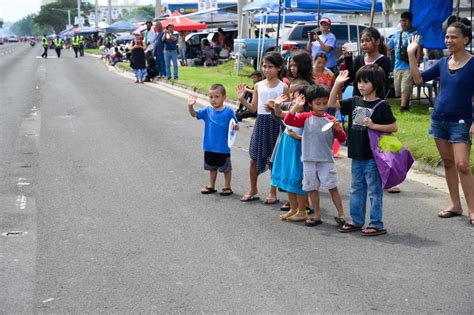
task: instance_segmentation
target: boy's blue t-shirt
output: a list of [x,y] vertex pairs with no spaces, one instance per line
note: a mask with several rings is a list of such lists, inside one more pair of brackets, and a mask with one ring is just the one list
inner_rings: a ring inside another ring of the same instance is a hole
[[422,73],[422,78],[424,82],[439,78],[441,87],[440,92],[435,101],[434,109],[432,113],[432,118],[436,120],[452,122],[457,122],[463,119],[465,123],[471,124],[472,120],[472,98],[474,95],[474,56],[461,68],[456,70],[452,74],[449,70],[448,65],[449,57],[444,57],[438,62]]
[[[404,61],[400,59],[400,49],[399,45],[400,39],[400,33],[402,34],[401,39],[402,37],[402,46],[407,48],[411,39],[415,35],[421,35],[416,29],[412,28],[411,30],[405,31],[401,30],[396,33],[388,43],[391,48],[395,49],[395,61],[394,70],[409,70],[410,68],[409,63]],[[421,45],[423,45],[423,37],[421,37],[419,43]]]
[[205,124],[204,130],[203,151],[219,153],[230,153],[230,149],[228,146],[228,128],[230,119],[233,119],[237,122],[236,116],[234,112],[231,108],[225,106],[223,110],[218,111],[209,105],[197,111],[196,119],[204,120]]

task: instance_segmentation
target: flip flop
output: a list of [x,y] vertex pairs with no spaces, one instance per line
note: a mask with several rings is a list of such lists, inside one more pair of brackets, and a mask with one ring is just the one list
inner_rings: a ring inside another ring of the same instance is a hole
[[446,210],[444,210],[438,213],[438,215],[439,218],[450,218],[460,216],[462,216],[462,213],[458,213]]
[[315,226],[322,224],[322,222],[320,219],[310,218],[309,218],[305,221],[305,225],[308,226],[312,227]]
[[341,217],[334,217],[335,222],[337,223],[339,227],[345,226],[344,225],[346,222],[347,221],[343,218]]
[[265,202],[263,203],[269,205],[278,203],[279,201],[279,199],[275,198],[266,198]]
[[343,226],[338,229],[339,232],[344,233],[348,233],[362,230],[362,228],[361,226],[357,226],[350,223],[345,223]]
[[[367,228],[361,231],[361,235],[366,236],[375,236],[382,235],[387,233],[387,230],[382,228],[372,227],[367,227]],[[368,230],[372,230],[372,232],[367,232]]]
[[201,190],[201,194],[211,194],[216,192],[218,191],[210,186],[207,186],[205,187]]
[[233,194],[233,192],[231,188],[223,188],[221,192],[219,194],[222,196],[228,196]]
[[289,202],[287,202],[281,206],[280,209],[282,211],[289,211],[291,208]]
[[392,187],[388,189],[387,190],[388,193],[397,194],[395,193],[400,193],[401,191],[399,187],[397,186],[393,186],[395,187]]
[[246,202],[255,201],[261,199],[258,196],[246,194],[247,195],[242,196],[240,199],[241,202]]

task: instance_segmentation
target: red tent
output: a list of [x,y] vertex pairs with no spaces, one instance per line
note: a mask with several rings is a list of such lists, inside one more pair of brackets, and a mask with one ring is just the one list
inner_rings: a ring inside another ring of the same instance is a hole
[[177,31],[184,31],[199,30],[206,29],[207,27],[206,23],[201,23],[195,22],[179,13],[178,11],[174,11],[170,17],[162,22],[162,26],[165,27],[170,23],[174,24],[174,29]]

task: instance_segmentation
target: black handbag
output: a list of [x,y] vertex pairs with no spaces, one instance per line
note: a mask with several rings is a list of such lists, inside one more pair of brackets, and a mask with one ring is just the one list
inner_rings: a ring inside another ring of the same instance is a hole
[[403,31],[400,31],[399,44],[399,56],[400,60],[405,62],[408,63],[409,63],[407,48],[403,46],[402,37],[402,35]]

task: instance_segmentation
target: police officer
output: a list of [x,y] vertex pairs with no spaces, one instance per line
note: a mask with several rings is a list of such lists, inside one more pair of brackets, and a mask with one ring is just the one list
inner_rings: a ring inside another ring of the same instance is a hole
[[40,56],[43,58],[47,58],[48,54],[49,43],[47,37],[47,36],[45,33],[44,36],[42,38],[42,44],[44,51],[42,55]]
[[79,35],[79,50],[80,56],[84,56],[84,48],[85,40],[83,35]]
[[72,39],[72,46],[75,53],[75,58],[78,58],[78,53],[80,44],[80,40],[78,35],[75,35]]
[[58,58],[60,58],[61,54],[61,50],[63,47],[63,41],[58,35],[54,40],[55,50]]

